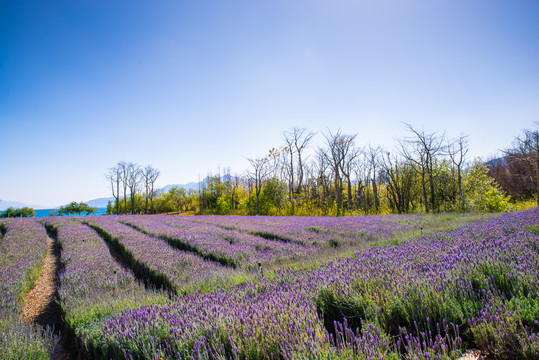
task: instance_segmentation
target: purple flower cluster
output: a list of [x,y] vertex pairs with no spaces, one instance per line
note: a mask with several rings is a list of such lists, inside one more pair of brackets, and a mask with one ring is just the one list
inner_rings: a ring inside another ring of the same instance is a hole
[[205,293],[193,293],[180,297],[171,306],[148,306],[112,317],[103,325],[103,335],[114,341],[116,345],[127,353],[140,358],[153,358],[161,356],[168,358],[249,358],[294,358],[296,354],[315,351],[321,342],[327,341],[327,334],[316,319],[316,312],[312,302],[290,284],[286,284],[277,288],[273,284],[264,281],[248,288],[238,288],[232,292],[216,291]]

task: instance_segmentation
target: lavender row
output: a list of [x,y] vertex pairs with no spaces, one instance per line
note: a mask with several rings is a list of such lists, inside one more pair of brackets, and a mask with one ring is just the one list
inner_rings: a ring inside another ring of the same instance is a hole
[[164,216],[154,216],[150,217],[127,217],[123,220],[151,235],[174,241],[205,257],[217,260],[225,264],[229,264],[236,267],[253,265],[258,262],[264,263],[299,255],[314,249],[296,244],[269,240],[250,234],[234,230],[226,230],[213,224],[190,221],[193,218]]
[[246,283],[232,290],[190,294],[179,298],[171,305],[146,307],[116,315],[107,320],[102,332],[126,358],[260,358],[367,358],[400,357],[424,359],[459,357],[466,343],[500,357],[539,358],[537,314],[539,285],[539,237],[527,229],[539,223],[539,211],[535,209],[465,226],[459,229],[414,239],[396,246],[372,247],[359,252],[354,257],[332,262],[311,270],[282,270],[274,280]]
[[207,261],[196,255],[172,247],[163,240],[144,234],[125,224],[119,222],[119,217],[96,217],[85,220],[90,224],[97,227],[105,232],[124,249],[134,266],[146,268],[153,274],[159,274],[163,279],[163,283],[169,282],[173,288],[177,290],[188,284],[196,284],[210,281],[230,275],[232,270],[212,261]]
[[44,259],[47,251],[47,235],[44,227],[39,223],[30,219],[13,219],[4,221],[6,231],[0,243],[0,309],[17,310],[20,305],[18,298],[25,275],[33,269],[38,263]]

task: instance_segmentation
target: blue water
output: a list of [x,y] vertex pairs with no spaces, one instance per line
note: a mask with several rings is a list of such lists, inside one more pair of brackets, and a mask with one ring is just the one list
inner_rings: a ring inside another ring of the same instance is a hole
[[[50,212],[51,212],[58,209],[35,209],[35,217],[45,217],[50,216]],[[106,214],[106,207],[102,207],[104,208],[98,208],[96,212],[91,215],[101,215]],[[81,215],[85,215],[84,211]],[[77,215],[70,215],[73,216],[79,216]]]

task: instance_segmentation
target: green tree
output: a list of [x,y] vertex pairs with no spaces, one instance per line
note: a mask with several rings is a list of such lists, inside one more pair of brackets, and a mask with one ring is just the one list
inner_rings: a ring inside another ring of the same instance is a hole
[[11,207],[0,213],[0,218],[5,218],[26,217],[31,217],[35,216],[35,212],[34,209],[27,207],[19,208],[15,208]]
[[78,203],[76,202],[71,202],[71,203],[60,207],[57,211],[52,213],[58,216],[77,214],[80,216],[83,212],[86,212],[86,215],[90,215],[98,210],[97,209],[96,207],[92,207],[87,204],[83,202]]
[[261,193],[260,200],[260,214],[267,214],[278,215],[285,206],[287,198],[287,186],[285,182],[275,177],[272,177],[266,181]]
[[463,187],[465,192],[464,199],[465,208],[469,208],[481,211],[488,211],[492,212],[496,211],[504,211],[508,210],[510,197],[504,195],[498,184],[495,181],[495,180],[487,175],[488,169],[484,163],[477,158],[464,174],[463,179]]
[[[118,208],[115,209],[113,204],[112,201],[108,201],[106,211],[107,214],[112,214],[116,211],[118,211]],[[118,203],[116,199],[115,202],[116,203]]]
[[35,212],[33,208],[25,207],[22,208],[18,210],[20,210],[20,215],[18,216],[25,217],[33,217],[35,216]]
[[177,213],[179,214],[183,207],[186,201],[187,195],[186,190],[183,188],[174,186],[169,190],[168,195],[169,202],[170,202]]

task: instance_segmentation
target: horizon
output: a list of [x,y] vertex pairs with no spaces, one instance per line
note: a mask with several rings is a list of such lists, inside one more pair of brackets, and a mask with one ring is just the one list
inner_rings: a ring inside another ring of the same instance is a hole
[[347,0],[276,2],[209,1],[201,3],[160,2],[156,4],[96,1],[75,4],[65,1],[53,2],[1,3],[0,62],[0,131],[4,153],[0,185],[0,199],[51,207],[75,201],[110,197],[110,190],[104,174],[121,159],[160,169],[159,186],[196,182],[219,169],[230,168],[230,172],[240,174],[249,167],[247,159],[266,155],[269,149],[283,145],[283,133],[296,125],[317,132],[312,148],[322,144],[322,132],[339,129],[348,134],[358,134],[358,144],[382,145],[392,150],[396,139],[407,135],[402,122],[455,136],[462,132],[470,137],[469,159],[497,157],[524,128],[532,128],[539,119],[539,22],[539,2],[444,1],[435,3],[424,0],[355,3]]

